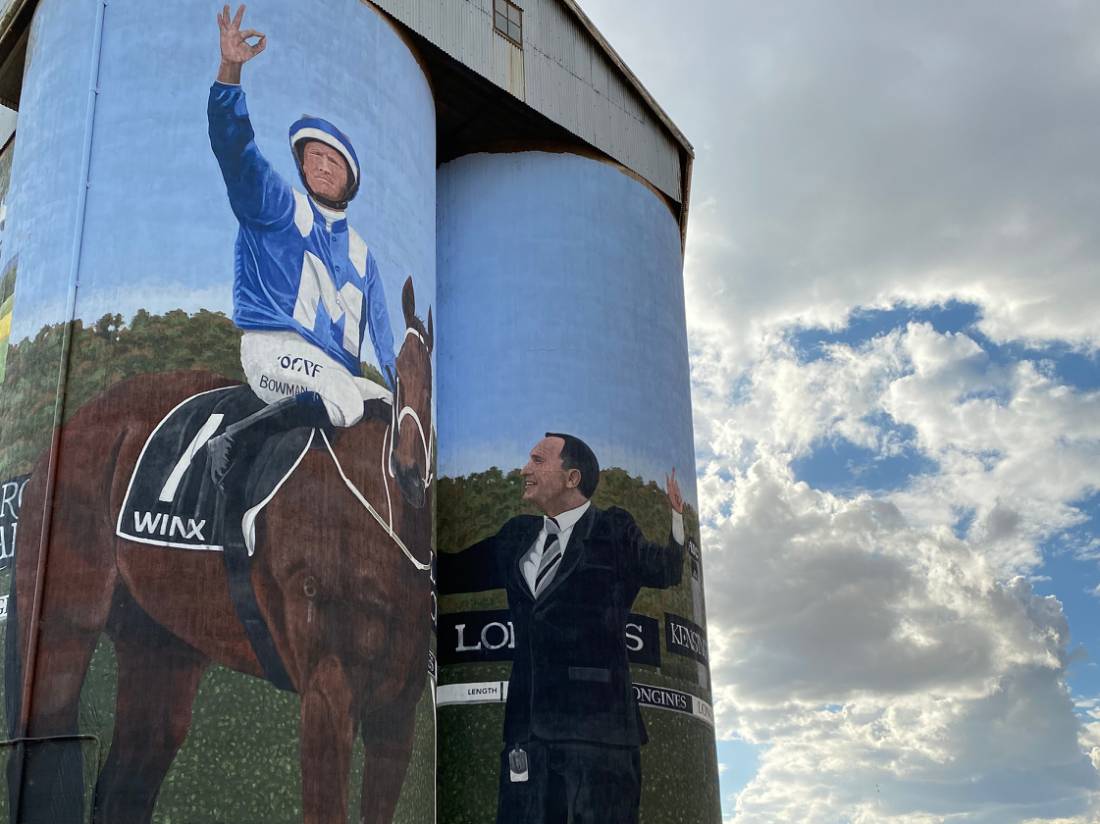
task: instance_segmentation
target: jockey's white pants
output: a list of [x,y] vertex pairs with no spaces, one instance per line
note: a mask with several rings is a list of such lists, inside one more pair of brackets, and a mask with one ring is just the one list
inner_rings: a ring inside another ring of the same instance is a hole
[[260,399],[269,404],[306,391],[319,393],[331,423],[338,427],[350,427],[362,419],[364,400],[381,399],[392,403],[391,393],[384,387],[367,379],[351,375],[344,366],[293,330],[245,331],[241,341],[241,363],[250,387]]

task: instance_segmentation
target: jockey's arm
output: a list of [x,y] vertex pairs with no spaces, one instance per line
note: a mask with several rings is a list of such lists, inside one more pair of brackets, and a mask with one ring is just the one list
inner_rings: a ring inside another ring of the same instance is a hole
[[366,285],[364,296],[368,331],[373,345],[379,368],[392,393],[395,389],[391,378],[396,375],[393,332],[391,328],[385,294],[380,274],[373,255],[368,254],[367,260]]
[[284,225],[293,219],[294,201],[291,187],[272,167],[259,151],[247,109],[244,90],[238,85],[215,82],[211,88],[208,103],[208,121],[211,146],[222,173],[231,207],[239,221],[261,227],[274,227]]

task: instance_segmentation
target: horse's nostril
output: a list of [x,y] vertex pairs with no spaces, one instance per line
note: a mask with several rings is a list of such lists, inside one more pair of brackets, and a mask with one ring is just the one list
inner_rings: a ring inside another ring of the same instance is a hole
[[422,506],[426,498],[426,484],[418,467],[414,464],[410,466],[398,466],[397,471],[398,482],[403,496],[409,504],[417,508]]

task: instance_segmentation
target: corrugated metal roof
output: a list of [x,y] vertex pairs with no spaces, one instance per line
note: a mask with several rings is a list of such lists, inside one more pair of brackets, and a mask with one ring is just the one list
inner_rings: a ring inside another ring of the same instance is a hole
[[686,206],[686,169],[694,152],[689,142],[573,0],[512,0],[523,9],[523,51],[493,30],[493,0],[372,0],[378,6],[454,58],[631,170],[676,202]]

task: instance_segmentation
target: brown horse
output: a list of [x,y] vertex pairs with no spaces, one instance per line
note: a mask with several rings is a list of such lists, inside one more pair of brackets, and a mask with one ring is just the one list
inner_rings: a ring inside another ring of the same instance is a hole
[[[231,603],[222,553],[143,546],[115,537],[115,526],[133,467],[152,428],[184,397],[231,383],[203,372],[177,372],[121,382],[78,411],[60,432],[52,513],[48,518],[47,457],[41,458],[25,491],[13,589],[20,611],[9,628],[8,684],[14,735],[27,739],[26,754],[8,763],[13,821],[83,822],[80,753],[52,757],[33,740],[77,734],[79,693],[93,652],[103,631],[113,640],[118,664],[117,709],[111,748],[95,789],[94,818],[106,824],[150,821],[160,785],[189,729],[192,703],[202,677],[211,662],[262,678],[264,673]],[[339,433],[332,446],[342,472],[326,448],[310,449],[257,521],[251,583],[283,665],[301,699],[300,744],[304,820],[309,824],[345,824],[351,754],[356,733],[366,746],[360,821],[376,824],[391,823],[413,745],[415,708],[424,690],[430,637],[431,439],[433,324],[429,309],[427,327],[415,315],[411,278],[402,294],[407,333],[397,357],[397,391],[390,420],[369,419]],[[372,516],[341,474],[382,517]],[[47,551],[44,585],[37,572],[42,551]]]

